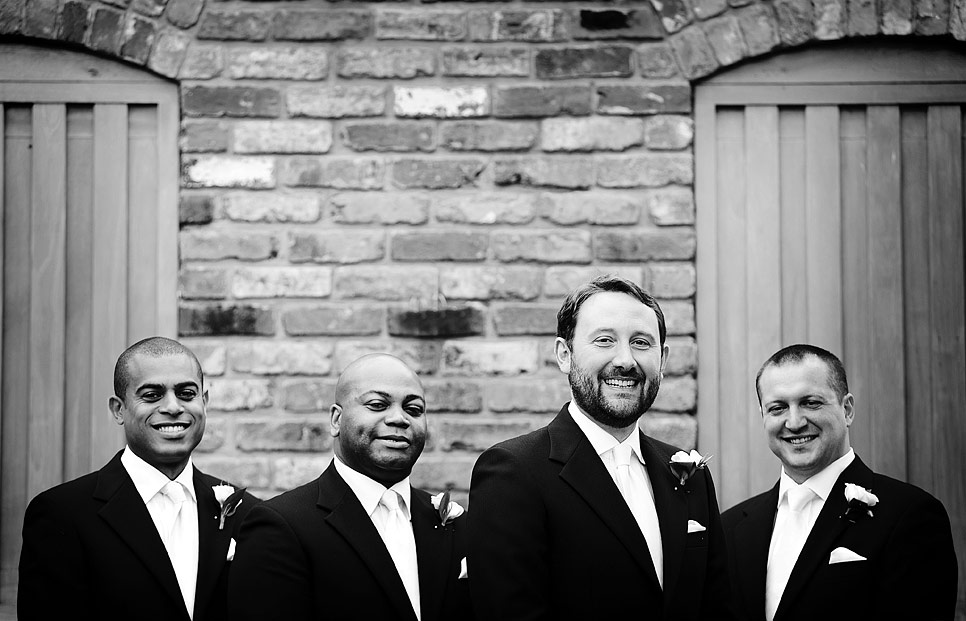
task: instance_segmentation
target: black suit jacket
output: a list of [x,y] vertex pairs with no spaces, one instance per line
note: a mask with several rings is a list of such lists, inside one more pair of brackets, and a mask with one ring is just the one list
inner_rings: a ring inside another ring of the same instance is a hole
[[[474,468],[471,487],[469,581],[476,617],[489,620],[542,619],[647,619],[704,620],[731,618],[727,608],[730,595],[720,520],[711,477],[707,470],[698,471],[682,489],[667,465],[676,448],[641,434],[641,447],[654,493],[664,553],[664,589],[658,582],[644,536],[603,463],[565,407],[547,427],[496,445],[482,454]],[[689,518],[707,529],[688,534]]]
[[[415,613],[388,550],[355,494],[331,464],[318,479],[260,504],[248,515],[241,529],[229,587],[229,611],[235,621],[278,619],[288,621],[353,619],[416,620]],[[461,562],[464,557],[465,515],[443,526],[427,492],[412,488],[411,519],[416,544],[422,621],[445,621],[468,618],[469,609],[467,581],[459,579]]]
[[[24,521],[18,596],[18,616],[21,621],[47,621],[55,619],[189,621],[188,613],[170,560],[148,510],[120,460],[120,452],[100,470],[45,491],[29,502]],[[227,557],[230,540],[243,515],[257,502],[247,493],[235,515],[227,519],[223,531],[218,529],[219,508],[212,487],[222,482],[195,469],[193,479],[198,505],[199,531],[199,564],[196,591],[194,621],[226,621]]]
[[[857,456],[836,482],[807,539],[776,611],[775,621],[815,620],[912,619],[919,621],[953,618],[956,601],[957,566],[948,516],[940,501],[915,486],[873,473]],[[778,503],[778,483],[772,489],[735,506],[722,515],[729,551],[730,571],[735,588],[736,606],[744,619],[760,621],[765,618],[765,586],[768,551]],[[844,492],[846,482],[870,489],[880,499],[871,517],[862,517],[854,523],[842,517],[848,507]],[[843,546],[868,560],[829,565],[831,551]]]

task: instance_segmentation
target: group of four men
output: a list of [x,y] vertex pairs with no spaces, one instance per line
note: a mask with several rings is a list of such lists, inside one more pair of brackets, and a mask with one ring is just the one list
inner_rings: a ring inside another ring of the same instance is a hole
[[339,378],[329,420],[336,457],[318,479],[264,502],[197,471],[189,458],[204,431],[207,398],[201,367],[190,351],[174,341],[155,337],[131,346],[117,361],[111,411],[126,433],[127,445],[104,469],[38,495],[25,515],[18,608],[20,618],[251,620],[382,619],[430,621],[454,619],[768,619],[952,619],[956,603],[957,568],[948,516],[940,502],[916,487],[871,472],[851,450],[848,432],[856,409],[841,362],[826,350],[806,345],[786,347],[765,362],[756,380],[764,430],[783,467],[776,487],[719,515],[711,474],[700,455],[684,453],[639,431],[638,422],[656,398],[668,356],[664,316],[657,302],[633,282],[603,276],[572,291],[558,314],[555,360],[569,379],[572,399],[546,427],[489,448],[474,466],[467,514],[444,493],[433,496],[410,485],[410,474],[427,438],[426,402],[419,377],[400,360],[385,354],[366,355],[349,365]]

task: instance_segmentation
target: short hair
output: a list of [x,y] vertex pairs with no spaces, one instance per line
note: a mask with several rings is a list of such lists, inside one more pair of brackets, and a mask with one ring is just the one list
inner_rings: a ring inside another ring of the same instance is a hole
[[130,370],[130,362],[135,356],[142,355],[155,358],[184,354],[192,360],[196,368],[203,387],[204,381],[204,376],[202,367],[194,353],[178,341],[160,336],[155,336],[141,340],[127,348],[118,358],[115,366],[113,379],[115,396],[123,400],[132,378]]
[[849,392],[845,368],[840,359],[830,352],[822,348],[808,344],[794,344],[781,349],[768,358],[758,371],[755,381],[756,392],[761,405],[760,379],[765,369],[771,366],[780,366],[791,363],[800,363],[807,357],[811,356],[819,359],[826,366],[829,385],[840,399],[844,398]]
[[639,286],[631,281],[614,275],[607,274],[598,277],[587,283],[580,285],[568,295],[557,314],[557,336],[565,340],[568,346],[572,346],[579,310],[586,301],[595,294],[603,292],[617,292],[626,294],[636,299],[654,311],[658,322],[660,343],[663,348],[666,337],[666,327],[664,314],[657,301]]

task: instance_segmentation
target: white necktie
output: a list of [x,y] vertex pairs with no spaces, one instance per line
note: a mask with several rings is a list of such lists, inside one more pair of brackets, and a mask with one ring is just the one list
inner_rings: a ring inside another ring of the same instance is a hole
[[420,604],[417,557],[415,542],[411,524],[407,519],[400,505],[401,498],[395,490],[386,490],[379,503],[379,507],[383,514],[383,527],[380,533],[394,563],[412,604],[416,617],[420,619]]
[[803,485],[794,485],[787,490],[787,510],[781,523],[777,519],[773,536],[776,540],[774,545],[770,547],[766,578],[766,619],[772,621],[790,576],[810,531],[808,506],[816,496],[811,489]]
[[616,465],[617,481],[618,487],[645,538],[659,582],[663,588],[663,556],[662,543],[658,518],[655,505],[647,487],[647,481],[643,479],[642,468],[631,469],[632,450],[629,445],[621,444],[613,448]]
[[162,494],[169,500],[169,506],[166,512],[165,531],[160,534],[175,572],[189,615],[193,617],[193,610],[196,586],[198,554],[197,528],[191,529],[191,511],[185,507],[188,500],[183,486],[179,482],[169,481],[162,490]]

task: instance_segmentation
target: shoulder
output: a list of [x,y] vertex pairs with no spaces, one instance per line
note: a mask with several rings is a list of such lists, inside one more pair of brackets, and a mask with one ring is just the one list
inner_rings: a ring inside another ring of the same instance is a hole
[[266,500],[260,502],[259,506],[284,514],[297,513],[303,511],[308,507],[315,507],[318,501],[320,492],[320,480],[316,479]]
[[42,492],[32,499],[28,507],[55,506],[60,506],[68,504],[75,510],[80,499],[90,498],[96,489],[99,472],[93,472],[67,482],[62,483]]
[[726,531],[731,529],[735,525],[746,517],[758,511],[766,510],[771,491],[766,491],[743,501],[721,513],[722,524]]
[[907,517],[923,513],[941,515],[944,519],[948,520],[946,509],[940,501],[930,493],[915,485],[878,473],[873,474],[871,491],[878,499],[876,511],[886,515],[893,515],[898,518]]
[[550,438],[547,426],[530,432],[498,443],[486,450],[481,457],[508,456],[524,459],[534,457],[546,457],[549,451]]

